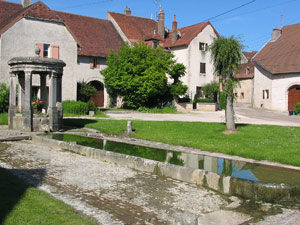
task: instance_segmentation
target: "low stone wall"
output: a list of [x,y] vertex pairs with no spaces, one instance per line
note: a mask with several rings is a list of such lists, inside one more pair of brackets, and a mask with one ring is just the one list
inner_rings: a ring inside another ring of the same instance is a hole
[[300,201],[300,185],[272,184],[268,184],[257,182],[253,182],[237,178],[217,174],[212,172],[208,172],[203,170],[190,168],[159,162],[152,160],[106,151],[78,145],[77,144],[54,140],[41,136],[33,135],[31,140],[44,144],[42,145],[56,146],[78,154],[106,162],[113,163],[143,172],[153,173],[165,177],[167,177],[197,185],[209,188],[227,195],[234,195],[249,199],[258,200],[274,203],[292,201]]
[[217,111],[218,108],[218,104],[216,103],[197,103],[197,110],[200,111],[214,112]]
[[176,102],[174,103],[176,108],[178,112],[186,112],[193,111],[193,104],[191,103],[180,103]]

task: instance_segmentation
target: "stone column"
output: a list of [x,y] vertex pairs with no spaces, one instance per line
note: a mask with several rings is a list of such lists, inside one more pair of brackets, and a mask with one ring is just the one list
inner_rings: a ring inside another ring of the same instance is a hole
[[56,104],[58,112],[58,124],[60,130],[62,127],[63,121],[63,117],[62,100],[62,74],[59,74],[57,81],[57,104]]
[[49,90],[49,105],[48,109],[50,122],[50,129],[52,132],[57,131],[59,130],[58,113],[57,106],[56,108],[57,98],[57,81],[58,75],[56,72],[52,72],[50,75]]
[[41,102],[42,100],[44,104],[44,108],[46,107],[47,97],[47,91],[46,80],[46,76],[47,75],[43,74],[41,75],[40,76],[40,90]]
[[32,71],[24,71],[25,73],[25,89],[24,108],[23,114],[24,122],[24,130],[30,132],[33,130],[33,123],[32,104]]
[[9,129],[13,129],[13,119],[15,115],[16,111],[16,75],[14,73],[10,73],[10,93],[9,104],[8,121]]
[[23,73],[19,73],[18,76],[18,110],[22,112],[24,111],[24,106],[25,90],[25,80],[24,75]]

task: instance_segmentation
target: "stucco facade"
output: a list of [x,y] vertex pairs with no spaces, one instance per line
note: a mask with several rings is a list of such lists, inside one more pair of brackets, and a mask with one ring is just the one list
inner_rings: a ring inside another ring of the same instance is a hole
[[[32,56],[37,43],[54,44],[59,46],[59,59],[63,60],[67,65],[64,70],[62,93],[63,100],[76,100],[77,96],[77,82],[82,81],[88,82],[93,81],[98,81],[104,84],[104,78],[100,71],[105,68],[105,58],[97,58],[99,65],[100,63],[100,68],[90,68],[90,57],[86,56],[78,56],[78,50],[77,43],[71,34],[63,23],[55,22],[49,22],[42,20],[24,18],[17,22],[5,32],[1,35],[0,54],[0,82],[8,83],[9,79],[9,67],[7,63],[11,58],[16,57]],[[33,85],[39,85],[39,77],[33,76]],[[107,107],[108,98],[105,90],[104,93],[104,107]]]
[[236,103],[252,104],[253,88],[253,86],[254,80],[250,78],[248,79],[241,79],[239,82],[239,86],[234,90],[235,100]]
[[[211,54],[209,50],[203,51],[199,49],[199,42],[206,43],[208,46],[212,44],[213,40],[217,35],[214,30],[211,26],[206,26],[203,31],[198,34],[190,43],[188,46],[185,46],[170,48],[171,52],[175,55],[177,62],[184,64],[186,67],[186,72],[185,76],[181,79],[188,87],[188,94],[192,99],[196,93],[197,87],[202,87],[218,78],[214,74],[214,70],[213,65],[211,59]],[[206,73],[200,73],[200,63],[205,63],[206,67]]]
[[[261,66],[256,66],[255,69],[254,85],[253,108],[262,108],[266,109],[279,111],[286,112],[288,111],[288,92],[291,87],[296,85],[300,85],[300,73],[288,74],[278,74],[274,75],[260,67]],[[263,97],[263,90],[269,90],[269,96]]]

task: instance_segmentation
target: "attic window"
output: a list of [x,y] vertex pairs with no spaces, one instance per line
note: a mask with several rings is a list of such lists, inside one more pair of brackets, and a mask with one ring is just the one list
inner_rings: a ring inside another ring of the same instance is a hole
[[200,42],[199,45],[199,50],[203,51],[207,51],[208,48],[208,44],[203,42]]

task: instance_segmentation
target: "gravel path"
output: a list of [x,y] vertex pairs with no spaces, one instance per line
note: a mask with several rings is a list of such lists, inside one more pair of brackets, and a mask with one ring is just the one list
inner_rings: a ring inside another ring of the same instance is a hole
[[[237,208],[245,203],[235,197],[225,198],[212,191],[189,184],[171,179],[167,179],[150,174],[141,172],[88,158],[56,148],[37,145],[30,141],[20,141],[18,142],[8,142],[9,148],[0,148],[0,167],[8,169],[15,174],[73,207],[80,212],[93,217],[101,224],[107,225],[112,224],[205,224],[233,225],[242,224],[247,224],[252,221],[249,215],[237,212]],[[264,221],[259,221],[260,225],[283,224],[299,224],[299,211],[289,209],[278,215],[266,217]],[[7,135],[8,130],[0,130],[0,135]],[[288,217],[290,223],[280,223],[280,221],[286,221]],[[269,206],[267,211],[273,207]]]

